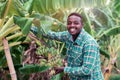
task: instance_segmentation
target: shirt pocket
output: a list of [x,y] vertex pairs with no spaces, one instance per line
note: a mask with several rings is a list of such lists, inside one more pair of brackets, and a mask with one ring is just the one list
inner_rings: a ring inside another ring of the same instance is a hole
[[76,55],[76,57],[81,55],[82,53],[82,46],[78,45],[74,45],[72,48],[73,55]]
[[77,57],[75,60],[74,58],[74,63],[75,67],[79,67],[82,66],[83,62],[82,56]]

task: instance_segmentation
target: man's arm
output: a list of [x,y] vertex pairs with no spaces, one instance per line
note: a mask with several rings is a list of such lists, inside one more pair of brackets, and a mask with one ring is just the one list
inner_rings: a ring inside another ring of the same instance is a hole
[[[67,31],[59,32],[54,32],[50,30],[46,32],[48,33],[47,34],[45,33],[42,34],[42,36],[46,38],[53,39],[64,42],[65,41],[67,40],[68,36],[68,32]],[[33,27],[32,25],[31,30],[35,35],[38,33],[38,28],[34,26]],[[41,31],[42,31],[42,30],[41,29]]]
[[65,42],[67,40],[68,36],[68,32],[66,31],[61,32],[57,32],[49,31],[47,34],[43,35],[45,37],[51,39],[57,40],[63,42]]
[[100,57],[96,55],[100,54],[98,53],[98,51],[99,53],[98,48],[95,44],[90,43],[86,45],[85,45],[84,49],[83,53],[84,51],[83,55],[84,53],[83,64],[83,65],[79,67],[66,67],[64,68],[64,72],[65,72],[72,75],[77,75],[82,76],[91,74],[91,73],[94,68],[97,57],[98,58]]

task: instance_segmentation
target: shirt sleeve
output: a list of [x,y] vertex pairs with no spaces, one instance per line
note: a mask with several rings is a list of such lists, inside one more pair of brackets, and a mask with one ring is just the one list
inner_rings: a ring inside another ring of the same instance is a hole
[[48,31],[47,36],[46,34],[47,38],[48,38],[56,40],[63,42],[65,42],[67,40],[68,36],[68,32],[67,31],[59,32]]
[[[97,56],[99,53],[98,48],[96,44],[89,43],[85,45],[83,51],[84,49],[83,54],[84,54],[83,61],[83,65],[79,67],[66,67],[64,68],[64,72],[65,72],[72,75],[77,75],[82,76],[91,74],[92,70],[93,71],[97,57]],[[99,56],[98,57],[99,59]]]

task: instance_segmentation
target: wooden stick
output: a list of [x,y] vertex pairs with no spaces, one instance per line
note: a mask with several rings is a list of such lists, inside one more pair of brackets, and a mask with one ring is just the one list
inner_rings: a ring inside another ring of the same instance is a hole
[[15,71],[12,59],[9,48],[8,42],[5,37],[4,39],[3,37],[3,42],[4,50],[7,61],[7,62],[9,69],[11,77],[11,80],[17,80],[16,72]]

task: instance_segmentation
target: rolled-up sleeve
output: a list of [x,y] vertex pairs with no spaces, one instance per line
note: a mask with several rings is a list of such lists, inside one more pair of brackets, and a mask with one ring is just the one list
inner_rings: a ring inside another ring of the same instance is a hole
[[46,34],[47,38],[54,39],[59,41],[64,42],[67,40],[68,36],[68,32],[67,31],[59,32],[48,31],[47,36]]

